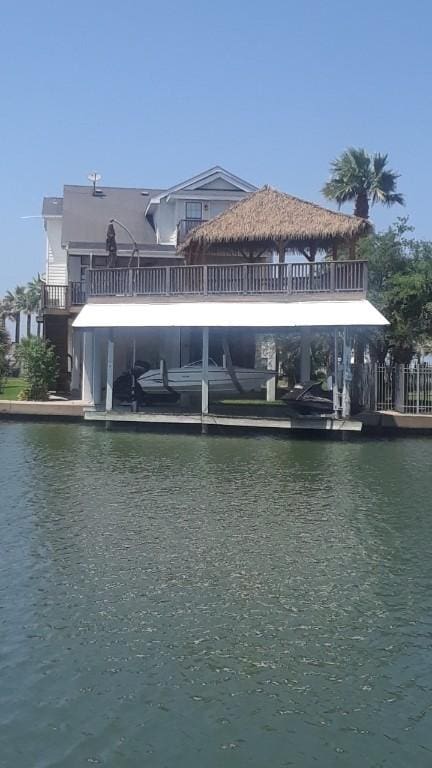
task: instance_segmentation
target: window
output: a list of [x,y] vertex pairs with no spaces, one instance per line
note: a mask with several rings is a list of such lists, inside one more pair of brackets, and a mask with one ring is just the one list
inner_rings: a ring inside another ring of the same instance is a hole
[[202,202],[186,202],[185,209],[185,217],[187,220],[192,219],[197,220],[202,220]]

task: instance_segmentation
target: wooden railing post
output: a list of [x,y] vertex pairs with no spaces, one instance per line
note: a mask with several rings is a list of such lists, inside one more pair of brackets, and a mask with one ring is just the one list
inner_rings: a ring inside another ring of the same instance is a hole
[[133,269],[129,269],[128,272],[128,294],[129,296],[133,296]]
[[362,274],[362,291],[366,293],[368,289],[368,263],[364,261],[363,265]]
[[333,292],[337,291],[336,290],[336,263],[337,262],[334,261],[330,262],[330,290]]
[[169,296],[171,289],[171,267],[166,265],[165,270],[165,294]]
[[85,272],[84,280],[85,292],[86,298],[92,295],[92,286],[91,275],[91,271],[88,267]]
[[242,278],[242,293],[246,294],[249,292],[248,287],[248,266],[249,265],[245,264],[242,267],[242,272],[241,270]]
[[206,264],[204,265],[203,266],[203,291],[204,295],[208,295],[208,265]]
[[293,264],[289,263],[283,266],[286,266],[286,287],[287,293],[292,293],[293,285],[292,265]]

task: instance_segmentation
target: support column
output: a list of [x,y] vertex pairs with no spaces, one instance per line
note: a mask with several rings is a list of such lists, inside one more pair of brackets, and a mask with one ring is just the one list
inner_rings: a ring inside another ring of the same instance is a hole
[[[277,363],[276,347],[276,343],[275,339],[273,339],[267,343],[267,369],[275,371]],[[276,375],[267,381],[266,386],[266,401],[275,401],[276,399],[277,378]]]
[[349,418],[351,414],[351,406],[350,387],[352,378],[351,369],[351,356],[352,352],[350,343],[348,343],[346,328],[344,328],[343,333],[343,378],[342,401],[342,418]]
[[301,382],[310,381],[311,377],[311,329],[308,327],[303,327],[301,330],[300,355],[300,378]]
[[[208,376],[209,339],[209,327],[204,327],[202,331],[202,392],[201,415],[204,416],[208,414],[209,393]],[[202,423],[202,432],[207,434],[207,425]]]
[[180,365],[182,366],[187,364],[191,362],[191,328],[180,328]]
[[107,371],[106,394],[106,405],[105,403],[106,411],[108,412],[112,411],[113,405],[113,385],[114,363],[114,345],[113,330],[110,328],[108,340],[107,357]]
[[340,415],[340,410],[339,381],[338,351],[338,330],[336,327],[334,330],[334,349],[333,354],[334,358],[333,371],[333,409],[337,419]]
[[82,400],[89,405],[94,405],[93,392],[93,364],[94,342],[94,333],[91,331],[84,331],[83,336],[83,361],[82,384]]
[[102,341],[100,335],[101,332],[95,331],[93,338],[93,401],[95,405],[100,404],[102,395],[101,394],[102,383],[101,368],[101,345]]
[[79,331],[72,330],[72,360],[71,383],[71,392],[80,392],[81,366],[81,357],[82,335]]

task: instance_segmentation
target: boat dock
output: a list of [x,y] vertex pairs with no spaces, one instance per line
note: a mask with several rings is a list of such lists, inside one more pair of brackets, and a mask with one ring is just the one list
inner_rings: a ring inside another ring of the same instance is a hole
[[321,431],[339,433],[350,432],[369,434],[428,433],[432,432],[432,414],[402,414],[394,411],[364,412],[351,419],[335,419],[331,417],[301,416],[295,418],[275,414],[276,408],[266,408],[266,414],[253,412],[250,408],[236,408],[234,412],[227,408],[223,411],[203,415],[197,411],[189,411],[178,409],[154,409],[147,408],[137,413],[125,408],[115,409],[109,412],[92,408],[80,400],[51,400],[46,402],[2,400],[0,404],[0,420],[15,419],[53,420],[113,424],[119,425],[154,426],[175,426],[195,427],[205,432],[214,427],[250,430],[288,431]]
[[285,416],[248,415],[223,413],[214,413],[202,414],[198,412],[191,412],[160,409],[156,410],[147,409],[136,413],[123,409],[109,411],[90,409],[84,409],[84,420],[89,422],[122,423],[146,425],[186,425],[199,427],[205,432],[210,427],[230,427],[239,429],[296,430],[353,431],[360,432],[363,426],[359,420],[337,419],[326,417],[313,417],[307,416],[294,418]]

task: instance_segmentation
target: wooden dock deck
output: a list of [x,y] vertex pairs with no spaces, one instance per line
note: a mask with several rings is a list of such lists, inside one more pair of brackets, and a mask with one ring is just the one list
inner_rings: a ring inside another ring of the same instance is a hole
[[171,410],[149,409],[134,413],[125,409],[115,409],[109,412],[102,410],[84,409],[84,421],[112,423],[130,423],[145,425],[189,425],[199,427],[230,427],[239,429],[298,430],[344,431],[359,432],[362,428],[362,423],[356,420],[336,419],[325,417],[271,417],[221,413],[204,415],[198,412],[191,412]]
[[432,414],[403,414],[391,411],[371,412],[364,412],[351,419],[335,419],[328,417],[292,417],[275,415],[275,409],[268,409],[268,414],[253,414],[245,407],[243,414],[239,409],[234,413],[228,410],[202,416],[198,411],[190,412],[180,409],[146,409],[134,414],[127,408],[117,408],[110,412],[90,407],[80,400],[51,400],[47,402],[0,400],[0,419],[51,419],[106,423],[146,425],[171,425],[196,427],[197,429],[217,427],[252,430],[302,431],[306,430],[334,432],[362,432],[367,434],[432,433]]

